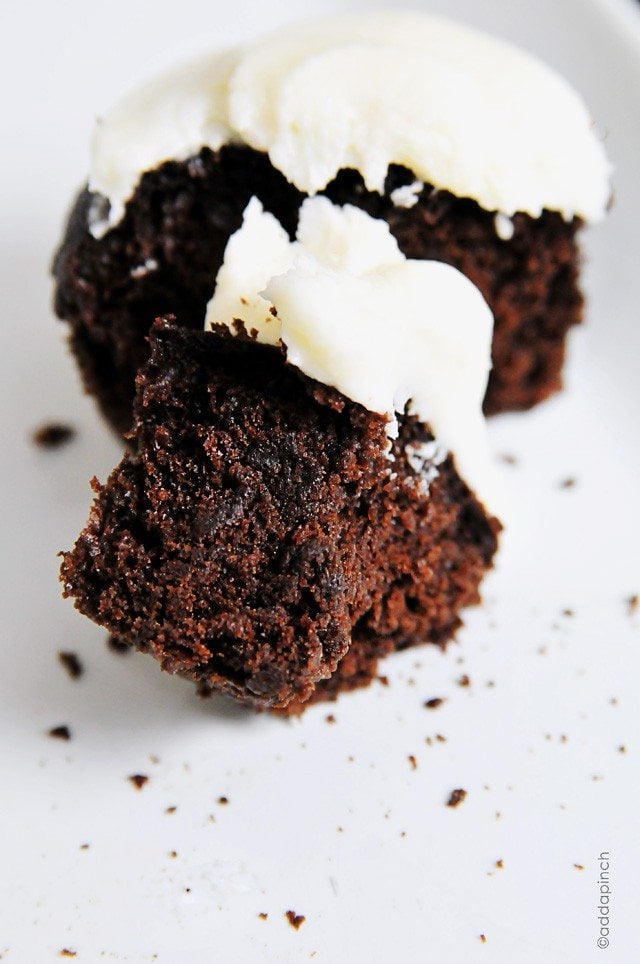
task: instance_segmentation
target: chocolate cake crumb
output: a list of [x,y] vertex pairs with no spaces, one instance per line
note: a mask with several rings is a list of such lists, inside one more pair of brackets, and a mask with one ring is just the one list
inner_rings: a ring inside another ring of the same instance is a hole
[[617,748],[618,752],[623,754],[627,752],[626,747],[625,745],[619,745]]
[[574,610],[570,608],[566,608],[562,610],[562,614],[563,616],[568,618],[572,618],[575,614]]
[[169,850],[168,856],[172,859],[176,859],[178,855],[177,852],[178,851],[172,850],[170,852]]
[[408,759],[411,769],[415,771],[415,769],[416,771],[418,766],[416,757],[412,754],[408,755]]
[[222,805],[226,805],[229,803],[229,799],[225,796],[220,796],[218,799],[218,804]]
[[66,958],[74,958],[77,956],[77,952],[74,951],[67,948],[62,948],[59,952],[58,956]]
[[637,594],[632,594],[626,601],[628,614],[631,615],[635,614],[637,612],[640,605],[640,596]]
[[325,717],[325,721],[329,724],[334,724],[336,723],[336,719],[334,715],[335,714],[327,714]]
[[458,678],[457,683],[461,687],[470,687],[470,678],[467,674],[463,674]]
[[306,919],[304,915],[297,915],[293,910],[288,910],[285,915],[285,916],[292,928],[298,930],[305,921]]
[[504,863],[503,859],[499,859],[495,861],[495,865],[497,869],[504,869]]
[[141,790],[144,786],[149,780],[148,776],[141,774],[133,774],[128,777],[128,779],[136,789]]
[[257,915],[260,920],[266,921],[268,918],[268,913],[262,912],[261,912]]
[[439,697],[434,697],[424,702],[424,707],[430,709],[434,709],[439,707],[445,702],[445,698]]
[[486,938],[485,934],[480,934],[479,937],[481,943],[486,944],[487,942],[487,938]]
[[58,658],[61,664],[66,670],[72,679],[78,679],[84,673],[84,668],[82,663],[76,653],[71,651],[58,651]]
[[110,634],[107,639],[107,646],[111,651],[120,655],[126,655],[131,651],[132,647],[129,643],[117,636]]
[[578,863],[574,863],[573,865],[576,870],[582,871],[585,869],[584,865]]
[[165,813],[169,815],[173,814],[176,812],[177,808],[174,804],[165,808]]
[[385,675],[379,675],[377,678],[378,681],[382,686],[387,687],[389,686],[389,680],[387,676]]
[[68,741],[71,739],[71,733],[70,728],[66,725],[59,725],[52,728],[48,731],[48,735],[53,738]]
[[76,433],[74,429],[70,426],[65,424],[52,422],[41,426],[32,433],[32,440],[34,444],[40,447],[50,449],[60,447],[73,439]]
[[464,801],[467,796],[467,791],[462,788],[457,788],[452,791],[445,805],[448,807],[454,808]]
[[85,851],[89,849],[90,848],[90,844],[88,843],[85,843],[81,844],[79,849]]
[[569,477],[561,480],[559,484],[561,489],[570,489],[576,486],[577,482],[575,478]]

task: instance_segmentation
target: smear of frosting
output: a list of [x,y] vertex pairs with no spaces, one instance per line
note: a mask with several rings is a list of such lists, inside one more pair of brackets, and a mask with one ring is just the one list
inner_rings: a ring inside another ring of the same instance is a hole
[[461,476],[489,506],[493,495],[493,472],[489,459],[482,405],[491,364],[492,314],[478,289],[456,269],[440,262],[407,260],[400,251],[386,223],[350,206],[338,207],[322,196],[303,202],[296,241],[292,242],[277,220],[253,197],[245,211],[242,227],[230,238],[206,315],[205,328],[222,324],[235,331],[234,320],[241,320],[261,343],[286,346],[287,360],[314,379],[331,386],[354,401],[387,417],[389,438],[397,435],[397,414],[408,408],[431,427],[440,446],[453,454]]
[[92,228],[96,234],[118,221],[141,176],[167,159],[185,159],[207,146],[214,150],[229,142],[240,142],[267,153],[275,166],[298,188],[311,195],[322,190],[341,168],[358,168],[368,188],[382,191],[389,163],[405,164],[418,179],[479,202],[483,208],[510,216],[520,210],[536,217],[546,208],[590,220],[602,218],[608,201],[610,167],[583,101],[564,79],[536,58],[508,43],[452,21],[417,12],[382,12],[342,17],[286,29],[244,49],[212,54],[145,85],[126,97],[97,126],[92,143],[91,188],[110,199],[109,219]]

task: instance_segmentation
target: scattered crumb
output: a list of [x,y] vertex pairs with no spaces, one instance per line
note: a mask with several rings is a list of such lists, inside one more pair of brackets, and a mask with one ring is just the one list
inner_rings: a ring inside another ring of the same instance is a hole
[[479,937],[480,942],[484,944],[488,943],[487,942],[487,939],[485,935],[486,934],[480,934]]
[[518,463],[517,457],[510,453],[504,453],[499,456],[499,460],[505,464],[513,466],[517,465]]
[[504,862],[502,858],[495,861],[495,865],[497,869],[504,869]]
[[638,610],[640,606],[640,596],[637,594],[633,594],[632,596],[628,597],[626,601],[628,614],[631,615],[635,614]]
[[406,838],[407,834],[406,831],[401,831],[399,835],[400,835],[401,838]]
[[304,915],[298,915],[292,910],[288,910],[285,915],[285,916],[292,928],[299,931],[299,929],[306,919]]
[[165,813],[169,815],[170,815],[176,812],[177,808],[174,804],[165,808]]
[[35,445],[45,448],[54,448],[59,447],[67,443],[73,439],[76,433],[72,427],[67,424],[53,422],[42,425],[32,432],[32,440]]
[[149,777],[145,775],[141,774],[133,774],[128,777],[128,779],[136,789],[141,790],[148,781]]
[[88,843],[85,843],[81,844],[79,849],[85,851],[89,849],[90,848],[90,844]]
[[574,863],[573,865],[576,870],[582,871],[585,869],[584,865],[578,863]]
[[170,852],[169,850],[168,856],[172,859],[176,859],[178,855],[177,852],[178,851],[172,850]]
[[568,742],[568,738],[565,734],[561,734],[560,737],[560,742],[562,743],[566,743]]
[[566,608],[562,610],[562,615],[565,617],[570,618],[574,616],[575,614],[574,610],[570,608]]
[[218,804],[222,805],[226,805],[229,803],[229,799],[225,796],[220,796],[218,799]]
[[502,815],[500,811],[496,811],[495,814],[495,819],[497,820],[501,819]]
[[619,704],[618,703],[618,701],[617,697],[611,697],[609,701],[611,706]]
[[596,774],[592,775],[592,781],[597,782],[601,781],[605,778],[604,777],[603,775]]
[[52,728],[48,731],[48,735],[53,738],[68,741],[71,739],[71,733],[70,728],[66,725],[59,725]]
[[407,757],[412,770],[416,770],[418,765],[417,762],[415,755],[412,754]]
[[442,743],[446,742],[446,737],[439,733],[436,733],[435,737],[436,741]]
[[160,759],[157,755],[153,754],[149,755],[149,760],[152,764],[157,765],[161,763]]
[[107,645],[110,650],[120,655],[125,655],[129,653],[132,647],[122,639],[113,635],[110,635],[107,640]]
[[266,921],[268,918],[268,913],[262,912],[261,912],[257,915],[260,920]]
[[390,686],[389,685],[389,680],[387,676],[385,675],[381,675],[377,677],[378,682],[383,686],[386,687]]
[[439,697],[434,697],[424,702],[424,707],[430,709],[434,709],[439,707],[445,702],[445,698]]
[[74,958],[77,956],[77,952],[66,948],[61,949],[58,956],[66,958]]
[[336,829],[338,833],[343,833],[344,831],[342,827],[340,826],[339,825]]
[[446,806],[454,808],[464,801],[467,795],[467,791],[462,788],[457,788],[452,791],[446,803]]
[[574,487],[577,483],[575,478],[569,477],[561,480],[559,484],[561,489],[570,489]]
[[457,684],[462,687],[469,687],[471,682],[469,677],[467,674],[463,674],[457,679]]
[[486,682],[486,686],[489,688],[494,688],[495,686],[495,681],[491,680],[489,680]]
[[66,670],[72,679],[77,679],[83,674],[84,668],[82,663],[76,653],[71,651],[58,651],[58,659],[61,664]]
[[623,754],[627,752],[626,747],[625,745],[619,745],[617,748],[618,752]]
[[336,719],[334,715],[335,714],[327,714],[325,718],[325,722],[329,724],[334,724],[336,723]]

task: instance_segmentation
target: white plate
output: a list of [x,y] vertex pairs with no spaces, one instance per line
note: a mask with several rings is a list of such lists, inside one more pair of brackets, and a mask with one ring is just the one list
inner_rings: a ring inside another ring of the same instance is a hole
[[[588,237],[589,324],[572,337],[566,392],[529,415],[504,417],[490,426],[495,453],[515,454],[519,464],[501,469],[513,497],[510,524],[496,573],[485,583],[486,606],[468,614],[466,628],[446,654],[424,648],[390,659],[383,668],[391,682],[312,709],[297,723],[249,715],[222,701],[198,702],[189,684],[163,676],[150,658],[107,653],[101,633],[58,597],[56,550],[70,545],[88,514],[90,476],[105,477],[120,455],[80,388],[49,305],[47,266],[71,192],[83,178],[91,117],[134,79],[206,45],[235,40],[289,18],[339,6],[303,0],[216,6],[195,0],[134,5],[128,0],[92,5],[76,0],[63,4],[17,3],[3,29],[3,208],[2,471],[2,649],[0,724],[2,736],[0,958],[28,963],[54,960],[63,947],[77,952],[78,961],[230,962],[234,961],[438,962],[638,961],[638,673],[640,669],[640,614],[629,615],[625,599],[640,591],[638,315],[640,15],[622,0],[514,0],[431,4],[518,40],[557,66],[585,93],[616,165],[616,206],[609,220]],[[60,452],[40,452],[28,441],[31,428],[55,417],[78,426],[78,439]],[[611,947],[598,950],[598,854],[611,852]],[[72,682],[55,659],[59,648],[78,651],[87,669],[80,681]],[[69,744],[46,738],[47,729],[66,722],[73,731]],[[453,787],[469,790],[458,810],[443,805]],[[290,908],[307,919],[297,932],[283,918]],[[140,792],[126,778],[135,772],[151,778]],[[448,698],[437,711],[422,708],[432,695]],[[455,684],[462,672],[472,679],[468,689]],[[424,743],[439,732],[447,742]]]

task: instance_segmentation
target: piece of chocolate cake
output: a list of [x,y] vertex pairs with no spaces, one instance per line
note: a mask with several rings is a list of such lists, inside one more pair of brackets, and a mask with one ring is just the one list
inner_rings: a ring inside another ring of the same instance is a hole
[[163,669],[195,680],[203,692],[220,689],[253,706],[299,709],[306,701],[370,682],[380,656],[419,642],[444,643],[459,625],[460,607],[478,601],[478,585],[493,556],[498,528],[457,474],[451,456],[442,463],[426,495],[408,455],[412,444],[429,442],[433,436],[415,417],[403,417],[393,447],[393,475],[389,470],[385,419],[299,373],[276,348],[221,334],[193,332],[161,324],[151,334],[151,359],[139,375],[133,454],[127,454],[103,487],[94,484],[97,496],[88,525],[61,567],[65,590],[82,613],[160,661]]
[[494,555],[499,524],[482,502],[493,499],[481,408],[490,361],[491,315],[479,292],[456,270],[443,264],[405,260],[386,225],[351,206],[336,207],[323,197],[306,200],[295,243],[253,197],[239,231],[229,241],[203,333],[160,320],[150,333],[151,357],[138,375],[132,448],[102,487],[94,483],[97,496],[88,525],[61,565],[65,594],[74,598],[77,608],[123,641],[158,657],[164,669],[194,679],[203,693],[219,689],[257,707],[297,712],[308,702],[369,682],[382,655],[423,641],[443,645],[460,623],[459,609],[478,600],[478,586]]
[[98,125],[93,143],[91,181],[76,203],[55,263],[57,314],[70,324],[71,342],[88,388],[118,432],[130,427],[135,373],[147,356],[146,335],[155,316],[174,312],[179,324],[200,328],[229,237],[238,229],[247,202],[255,195],[293,237],[302,200],[321,192],[337,203],[354,205],[387,222],[406,257],[438,260],[457,266],[479,287],[494,313],[493,367],[485,401],[486,413],[529,407],[560,387],[566,333],[582,316],[576,233],[584,222],[601,218],[609,196],[608,165],[583,103],[560,77],[524,52],[465,27],[423,14],[390,12],[351,17],[289,29],[255,46],[206,58],[132,94]]

